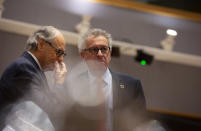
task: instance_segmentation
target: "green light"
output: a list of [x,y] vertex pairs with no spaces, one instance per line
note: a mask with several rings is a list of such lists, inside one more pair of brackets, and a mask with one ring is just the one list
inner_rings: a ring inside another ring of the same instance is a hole
[[142,60],[140,61],[141,65],[145,66],[147,63],[145,60]]

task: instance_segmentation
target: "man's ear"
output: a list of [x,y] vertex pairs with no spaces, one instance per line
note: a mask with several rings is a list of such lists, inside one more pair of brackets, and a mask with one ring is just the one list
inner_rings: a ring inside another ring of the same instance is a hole
[[37,46],[39,50],[43,48],[44,44],[44,41],[41,37],[38,41]]

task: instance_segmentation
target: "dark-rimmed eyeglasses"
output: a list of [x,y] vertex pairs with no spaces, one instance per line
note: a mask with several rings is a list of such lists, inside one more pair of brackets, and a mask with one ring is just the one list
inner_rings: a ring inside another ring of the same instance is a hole
[[56,47],[50,42],[45,40],[45,42],[53,48],[55,49],[57,57],[64,56],[66,56],[66,53],[62,50]]
[[102,54],[108,54],[110,50],[110,47],[106,46],[104,46],[99,48],[97,47],[93,47],[86,49],[82,50],[85,51],[87,51],[92,54],[94,55],[98,54],[99,50],[100,50]]

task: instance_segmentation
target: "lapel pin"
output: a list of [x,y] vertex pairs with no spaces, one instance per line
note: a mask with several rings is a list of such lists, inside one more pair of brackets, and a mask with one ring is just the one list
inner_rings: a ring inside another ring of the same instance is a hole
[[123,89],[125,88],[125,85],[124,84],[120,84],[120,88]]

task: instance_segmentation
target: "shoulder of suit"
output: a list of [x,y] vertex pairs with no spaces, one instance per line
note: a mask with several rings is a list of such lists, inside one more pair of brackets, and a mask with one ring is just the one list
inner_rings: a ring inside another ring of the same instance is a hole
[[29,61],[29,60],[22,56],[19,57],[14,61],[8,65],[4,72],[4,74],[6,73],[10,73],[14,72],[12,73],[22,72],[26,72],[26,70],[30,72],[31,71],[36,73],[37,72],[38,72],[37,68],[33,65],[34,64]]
[[112,76],[115,76],[121,79],[132,80],[137,81],[141,81],[139,79],[134,77],[127,74],[122,73],[118,72],[115,72],[111,71]]
[[26,58],[24,57],[20,57],[16,59],[13,63],[13,65],[18,67],[19,68],[25,69],[23,68],[34,69],[35,68],[34,64]]

